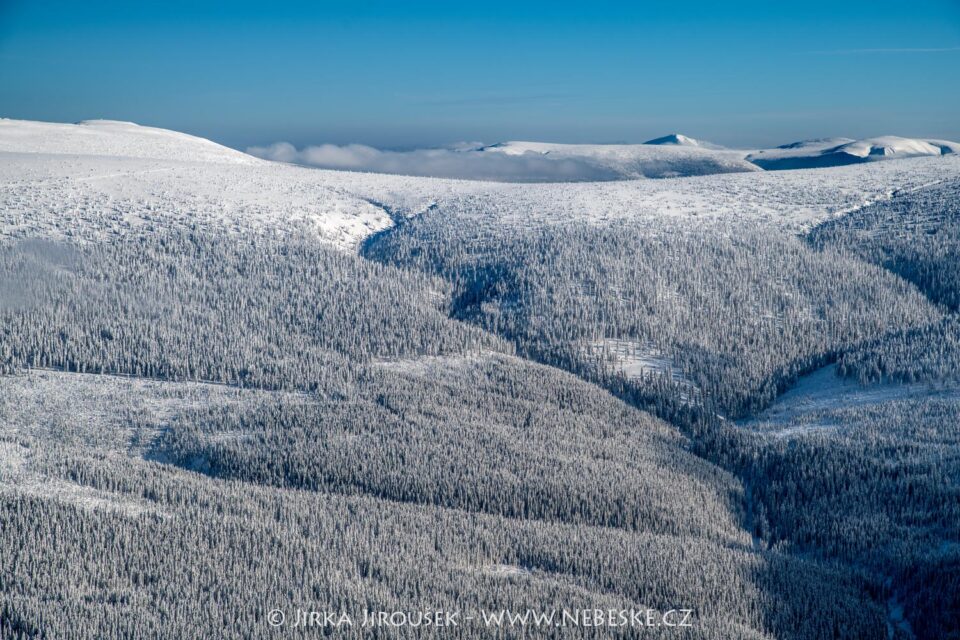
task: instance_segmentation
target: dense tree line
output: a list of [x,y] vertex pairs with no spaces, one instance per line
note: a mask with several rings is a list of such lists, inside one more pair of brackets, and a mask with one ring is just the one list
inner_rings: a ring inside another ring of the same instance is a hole
[[729,458],[721,463],[742,478],[750,496],[752,532],[771,547],[841,559],[853,566],[867,567],[891,580],[884,597],[896,596],[904,606],[918,638],[955,638],[960,605],[954,585],[958,584],[960,556],[960,399],[956,390],[914,399],[881,401],[859,406],[840,406],[801,413],[783,424],[751,423],[754,434],[732,427],[717,429],[700,445]]
[[960,318],[954,315],[941,322],[914,329],[897,331],[867,343],[859,348],[841,354],[838,360],[838,370],[841,375],[854,378],[864,384],[883,381],[906,383],[924,382],[933,383],[960,381]]

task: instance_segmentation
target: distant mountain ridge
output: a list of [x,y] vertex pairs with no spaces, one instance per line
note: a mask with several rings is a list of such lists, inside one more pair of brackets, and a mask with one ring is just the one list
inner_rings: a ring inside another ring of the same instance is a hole
[[[432,166],[451,167],[462,161],[467,169],[480,160],[488,171],[492,161],[498,170],[478,178],[507,182],[566,182],[685,177],[716,174],[831,167],[910,157],[932,157],[960,154],[960,143],[942,139],[883,136],[869,138],[825,137],[792,142],[768,149],[741,149],[727,148],[680,133],[673,133],[638,144],[572,144],[526,141],[505,141],[490,145],[414,152],[431,154]],[[92,155],[232,164],[258,164],[264,160],[199,137],[174,131],[113,120],[86,120],[76,124],[47,123],[0,118],[0,152]],[[300,163],[324,168],[478,179],[475,175],[457,173],[455,168],[444,173],[419,173],[406,154],[396,153],[400,169],[391,171],[363,159],[382,153],[367,147],[365,156],[358,156],[349,167],[306,161]],[[570,168],[565,172],[555,170],[563,165]],[[261,158],[276,159],[251,151]]]
[[801,141],[779,146],[775,149],[761,150],[747,155],[745,159],[766,170],[783,170],[840,166],[887,159],[910,157],[936,156],[960,153],[960,143],[943,140],[908,138],[893,136],[882,136],[857,140],[846,138],[827,138]]
[[758,167],[745,160],[746,151],[726,149],[679,134],[672,134],[643,144],[570,144],[527,141],[508,141],[479,148],[478,152],[486,154],[498,153],[515,156],[537,154],[555,159],[578,160],[603,168],[618,179],[663,178],[758,171]]

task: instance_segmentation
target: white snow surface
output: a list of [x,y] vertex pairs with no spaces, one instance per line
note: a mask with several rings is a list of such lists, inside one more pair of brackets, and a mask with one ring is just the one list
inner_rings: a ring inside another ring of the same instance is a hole
[[164,129],[142,126],[132,123],[107,120],[89,120],[74,124],[66,124],[15,120],[0,118],[0,152],[109,156],[251,165],[262,164],[261,160],[203,138]]
[[877,156],[889,157],[896,155],[906,156],[921,155],[941,155],[940,147],[935,146],[924,140],[905,138],[893,136],[882,137],[863,139],[840,146],[836,151],[860,157]]
[[480,152],[513,155],[537,154],[557,159],[582,160],[611,171],[625,179],[678,177],[782,169],[806,169],[841,166],[863,162],[926,156],[939,156],[960,153],[960,143],[944,140],[885,136],[855,140],[850,138],[832,137],[799,141],[770,149],[728,149],[679,134],[672,134],[640,144],[568,144],[520,141],[510,141],[479,148]]
[[773,154],[787,155],[787,152],[793,150],[796,154],[801,154],[803,150],[809,151],[814,150],[820,151],[850,143],[857,142],[853,139],[844,137],[825,137],[798,141],[778,146],[774,149],[764,151]]
[[746,156],[747,160],[754,162],[766,169],[791,169],[835,166],[869,161],[922,156],[941,156],[960,152],[960,143],[943,140],[908,138],[893,136],[883,136],[858,140],[843,138],[830,138],[802,141],[771,149],[756,151]]
[[314,234],[320,239],[343,249],[355,249],[362,239],[393,224],[385,209],[340,189],[315,171],[263,161],[194,136],[127,123],[99,121],[70,125],[0,119],[0,238],[29,236],[93,239],[157,225],[168,227],[201,225],[241,232],[255,228]]
[[392,224],[390,216],[380,207],[330,186],[311,170],[268,163],[254,165],[109,156],[45,154],[17,154],[0,152],[0,237],[71,237],[82,240],[94,240],[158,226],[166,229],[196,225],[238,232],[269,229],[291,233],[313,234],[322,240],[343,249],[354,249],[363,238]]
[[657,233],[697,229],[708,223],[731,223],[741,225],[759,225],[800,232],[805,231],[819,223],[905,191],[909,191],[960,177],[960,156],[907,159],[899,162],[875,163],[801,171],[720,174],[672,179],[585,183],[525,184],[491,184],[434,198],[434,209],[440,213],[455,213],[467,218],[478,234],[486,233],[489,227],[521,227],[585,223],[596,225],[630,224]]
[[[799,171],[756,171],[676,178],[577,183],[501,183],[324,170],[260,160],[191,136],[124,123],[98,122],[76,126],[0,119],[0,240],[30,237],[100,240],[143,229],[199,226],[237,233],[260,230],[309,235],[340,249],[355,251],[368,236],[391,227],[396,221],[425,213],[461,215],[480,235],[491,228],[562,224],[630,224],[659,234],[698,228],[710,221],[804,231],[815,224],[901,192],[960,177],[960,153]],[[543,143],[514,143],[500,147],[498,153],[574,153],[627,162],[636,157],[637,148],[670,153],[719,155],[739,152],[651,145],[554,145]]]
[[586,355],[599,360],[625,376],[629,380],[637,380],[648,374],[663,376],[676,383],[682,383],[689,386],[693,384],[686,379],[681,370],[675,367],[671,358],[651,344],[636,340],[606,338],[588,343],[585,349]]

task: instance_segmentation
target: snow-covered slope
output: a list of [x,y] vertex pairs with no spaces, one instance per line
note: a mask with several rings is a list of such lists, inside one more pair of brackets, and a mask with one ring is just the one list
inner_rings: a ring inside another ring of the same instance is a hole
[[894,136],[884,136],[882,137],[865,139],[845,144],[829,152],[832,153],[843,153],[862,158],[880,156],[884,157],[901,156],[934,155],[941,155],[941,149],[924,140],[905,138]]
[[758,153],[783,153],[777,150],[796,150],[796,153],[800,154],[802,149],[807,152],[816,151],[820,151],[850,143],[855,142],[853,138],[839,137],[828,137],[824,138],[819,138],[803,140],[781,145],[772,150],[762,151]]
[[954,154],[960,154],[960,142],[937,139],[928,139],[924,141],[940,150],[941,155]]
[[[745,152],[712,148],[684,136],[669,136],[661,142],[654,141],[644,144],[568,144],[516,141],[505,142],[481,148],[483,153],[502,153],[512,155],[535,154],[547,155],[552,158],[575,159],[591,162],[623,179],[676,177],[728,173],[757,171],[758,167],[744,160]],[[666,142],[667,138],[674,138],[676,142]]]
[[[452,192],[435,198],[432,209],[469,218],[479,236],[485,235],[487,227],[584,224],[641,228],[653,233],[674,233],[718,222],[804,232],[819,223],[899,193],[960,177],[960,155],[933,158],[923,157],[803,171],[780,171],[724,174],[657,180],[633,180],[613,182],[537,184],[482,184],[470,193],[461,192],[458,186]],[[350,187],[368,192],[374,185]],[[390,196],[385,194],[379,201],[390,201]]]
[[923,156],[938,156],[960,152],[960,144],[942,140],[929,140],[888,136],[855,140],[840,138],[830,138],[797,142],[772,149],[758,151],[749,155],[746,159],[767,170],[792,169],[839,166],[886,159]]
[[137,125],[132,123],[106,120],[90,120],[75,124],[64,124],[4,119],[0,119],[0,151],[4,152],[87,155],[227,163],[253,165],[262,162],[256,158],[205,139],[174,131]]
[[315,234],[320,239],[345,249],[355,249],[365,237],[393,224],[385,209],[330,185],[317,171],[260,160],[194,136],[127,123],[101,121],[72,125],[10,120],[0,120],[0,238],[32,236],[94,238],[148,228],[207,226],[234,231],[271,229],[285,232]]
[[[960,177],[960,154],[909,158],[895,162],[875,162],[797,172],[764,172],[752,167],[744,172],[668,179],[581,183],[502,183],[325,170],[259,160],[191,136],[126,124],[64,125],[4,120],[0,126],[0,240],[28,236],[94,238],[152,228],[200,226],[235,232],[264,229],[285,233],[308,234],[346,250],[355,250],[366,238],[393,225],[395,219],[412,217],[431,210],[469,215],[479,233],[489,226],[569,224],[638,225],[659,233],[715,220],[802,231],[821,221],[901,191]],[[482,153],[577,154],[624,167],[672,157],[693,163],[707,156],[725,164],[742,152],[664,145],[562,145],[543,143],[508,143]],[[815,143],[829,149],[851,141],[834,140]],[[95,131],[90,146],[80,144],[89,129]]]

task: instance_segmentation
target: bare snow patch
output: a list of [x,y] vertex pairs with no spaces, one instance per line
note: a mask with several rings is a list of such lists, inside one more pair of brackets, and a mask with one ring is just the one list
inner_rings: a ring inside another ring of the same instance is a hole
[[496,578],[508,579],[513,578],[526,578],[532,576],[533,572],[527,568],[515,565],[503,564],[492,564],[479,567],[478,570],[481,574]]
[[636,380],[649,375],[663,376],[676,383],[692,385],[679,368],[675,367],[671,358],[661,350],[651,344],[636,340],[615,339],[609,338],[588,343],[586,347],[586,355],[591,358],[621,374],[629,380]]
[[800,378],[796,384],[778,398],[773,405],[753,418],[740,421],[741,426],[757,430],[776,437],[793,437],[818,432],[838,431],[843,427],[829,413],[834,411],[889,402],[925,398],[932,398],[960,400],[960,387],[955,385],[933,384],[924,382],[908,384],[892,383],[877,383],[862,385],[855,380],[838,376],[836,366],[831,364]]
[[157,507],[144,500],[125,495],[100,490],[48,475],[37,469],[34,462],[38,455],[35,449],[11,441],[0,441],[0,493],[11,495],[24,495],[55,500],[93,510],[105,510],[134,517],[147,513],[156,514],[164,514]]

